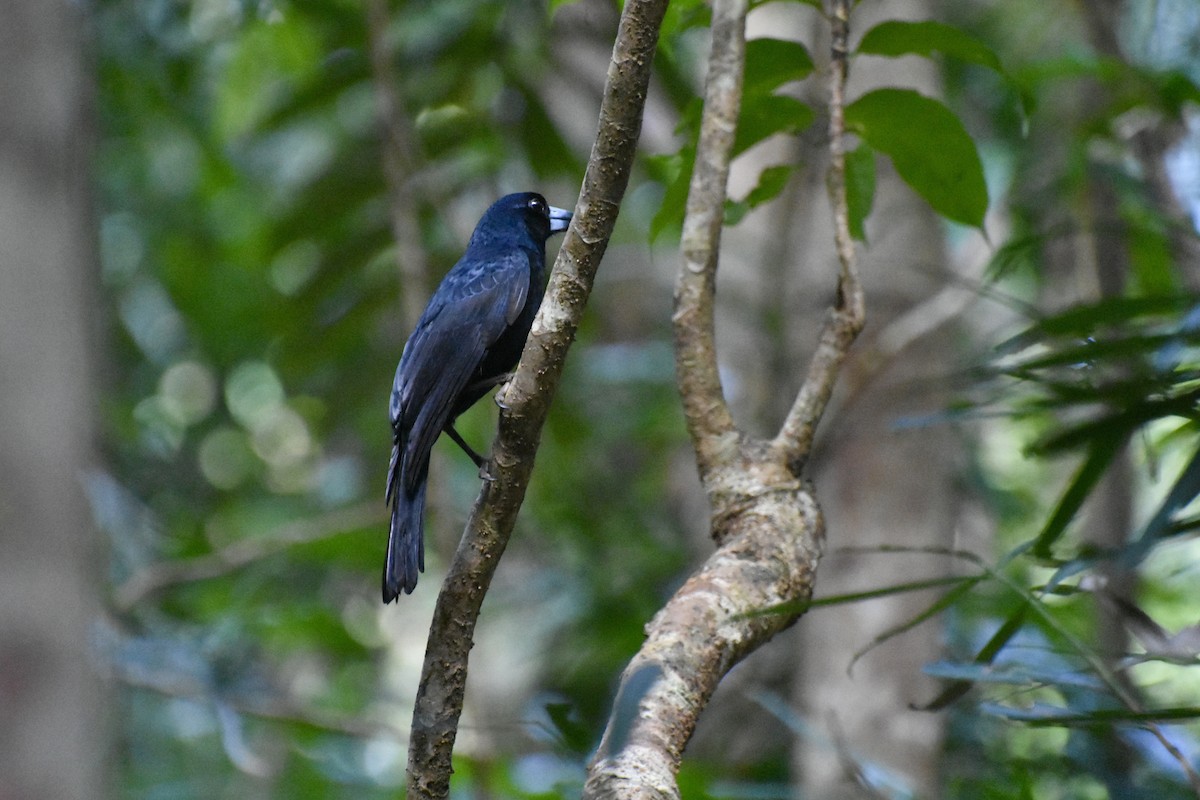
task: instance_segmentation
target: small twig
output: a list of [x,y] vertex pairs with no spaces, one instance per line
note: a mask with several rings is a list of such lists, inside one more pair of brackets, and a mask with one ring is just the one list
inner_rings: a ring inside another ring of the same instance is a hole
[[249,564],[272,556],[292,546],[321,540],[355,529],[378,525],[387,516],[382,503],[372,502],[337,510],[315,518],[288,523],[265,535],[239,538],[223,548],[203,556],[182,560],[157,563],[139,570],[115,590],[113,601],[117,611],[128,611],[149,595],[175,585],[216,578],[233,572]]
[[811,450],[816,428],[828,404],[840,368],[865,321],[865,297],[859,275],[855,247],[850,233],[846,183],[845,148],[845,90],[848,72],[848,44],[850,0],[832,0],[829,18],[831,26],[831,69],[829,115],[829,148],[830,152],[829,189],[833,209],[835,242],[840,268],[837,302],[825,323],[803,384],[792,407],[771,445],[798,475]]
[[667,0],[628,0],[624,7],[605,86],[596,137],[572,223],[561,248],[544,299],[518,367],[505,392],[507,410],[502,413],[491,464],[494,480],[483,485],[441,590],[434,613],[414,713],[409,750],[407,798],[446,798],[449,792],[452,753],[464,697],[468,657],[481,604],[509,538],[529,480],[546,415],[613,227],[632,170],[655,50]]
[[369,0],[366,8],[368,44],[379,126],[383,135],[382,150],[384,173],[390,199],[392,232],[395,241],[397,262],[403,286],[402,303],[404,330],[411,329],[420,317],[429,292],[430,270],[422,240],[418,211],[413,201],[412,186],[418,160],[411,129],[400,103],[399,86],[395,76],[394,53],[387,35],[390,16],[388,0]]
[[328,713],[278,697],[266,697],[260,692],[242,694],[217,692],[202,680],[182,673],[161,671],[132,670],[113,664],[113,675],[123,683],[134,688],[151,691],[165,696],[192,700],[199,703],[220,703],[244,715],[286,723],[302,725],[332,733],[365,739],[385,736],[401,743],[405,743],[406,735],[404,731],[386,723],[367,720],[360,715],[348,716]]

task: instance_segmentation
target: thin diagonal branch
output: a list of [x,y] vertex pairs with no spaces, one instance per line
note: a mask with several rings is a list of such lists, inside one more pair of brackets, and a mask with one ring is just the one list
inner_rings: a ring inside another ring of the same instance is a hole
[[376,526],[387,517],[377,501],[330,511],[318,517],[287,523],[265,535],[236,537],[228,545],[202,556],[152,564],[137,571],[114,590],[113,603],[118,612],[129,611],[150,595],[176,585],[221,577],[258,561],[272,557],[294,546],[318,541],[358,529]]
[[682,266],[679,271],[675,291],[674,327],[677,382],[686,420],[702,478],[732,453],[737,432],[723,392],[718,369],[714,331],[715,285],[729,171],[741,104],[745,54],[745,34],[746,0],[714,3],[711,48],[696,160],[692,174],[681,241]]
[[829,144],[831,161],[828,181],[834,221],[835,244],[840,266],[837,303],[825,323],[803,384],[781,428],[771,446],[798,476],[811,450],[816,428],[830,399],[839,369],[865,322],[865,298],[859,275],[855,248],[850,232],[846,185],[845,146],[845,90],[848,71],[848,41],[850,0],[832,0],[830,12],[831,34],[831,65],[829,119]]
[[590,291],[598,264],[607,246],[630,175],[639,136],[652,63],[667,0],[628,0],[624,7],[605,86],[596,137],[574,216],[552,273],[547,292],[517,370],[504,394],[508,410],[502,414],[491,465],[495,480],[483,485],[440,593],[431,626],[410,738],[408,772],[408,799],[448,797],[452,753],[465,690],[468,657],[478,613],[496,567],[506,545],[525,494],[546,415]]

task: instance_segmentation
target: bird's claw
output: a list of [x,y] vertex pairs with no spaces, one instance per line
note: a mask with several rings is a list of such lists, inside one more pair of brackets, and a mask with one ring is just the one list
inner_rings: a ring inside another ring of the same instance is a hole
[[490,461],[484,461],[479,467],[478,477],[485,482],[489,483],[494,482],[498,477],[492,473]]
[[494,398],[496,405],[503,411],[508,411],[510,407],[507,400],[507,394],[511,385],[511,377],[502,383]]

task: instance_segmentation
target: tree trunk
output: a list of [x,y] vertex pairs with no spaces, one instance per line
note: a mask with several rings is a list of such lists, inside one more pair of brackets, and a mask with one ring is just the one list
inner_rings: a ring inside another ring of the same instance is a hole
[[95,340],[89,310],[96,307],[88,177],[90,95],[84,72],[81,6],[40,0],[9,0],[0,16],[0,169],[0,383],[5,389],[0,409],[0,623],[0,798],[16,800],[94,798],[106,796],[104,688],[87,654],[89,626],[98,604],[98,588],[105,573],[82,490],[82,470],[92,457],[95,393],[88,344]]

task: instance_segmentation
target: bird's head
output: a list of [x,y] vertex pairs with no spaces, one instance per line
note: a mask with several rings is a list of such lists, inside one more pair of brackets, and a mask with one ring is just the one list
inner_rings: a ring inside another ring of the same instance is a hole
[[486,211],[478,224],[472,237],[472,244],[477,240],[491,242],[529,237],[539,246],[543,246],[550,235],[566,230],[572,216],[570,211],[550,206],[542,195],[534,192],[525,192],[507,195],[499,199]]

